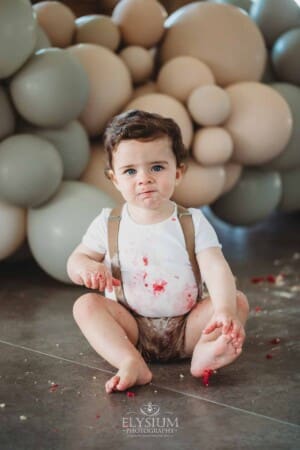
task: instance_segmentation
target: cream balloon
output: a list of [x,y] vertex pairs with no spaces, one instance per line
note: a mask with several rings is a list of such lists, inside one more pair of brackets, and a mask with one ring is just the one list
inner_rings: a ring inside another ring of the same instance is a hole
[[88,101],[83,111],[80,116],[80,120],[90,135],[98,135],[102,133],[106,124],[111,117],[119,112],[129,100],[132,94],[132,88],[131,77],[128,69],[122,60],[108,49],[104,47],[92,44],[79,44],[68,48],[67,51],[76,56],[84,68],[89,79],[89,86],[90,88]]
[[210,85],[215,83],[214,75],[208,66],[197,58],[190,56],[179,56],[172,59],[163,65],[158,73],[157,82],[158,87],[161,92],[171,96],[183,102],[186,102],[191,92],[197,87],[204,85]]
[[153,81],[149,81],[146,83],[136,87],[133,92],[131,99],[132,100],[135,98],[149,94],[158,92],[157,84]]
[[255,23],[240,9],[229,5],[200,2],[194,2],[179,9],[168,17],[165,23],[166,32],[161,47],[161,61],[165,62],[180,55],[188,55],[196,57],[209,66],[215,76],[217,84],[221,86],[226,86],[233,83],[246,80],[260,80],[264,70],[267,55],[263,37]]
[[25,240],[26,234],[26,209],[11,205],[1,200],[0,201],[0,222],[1,226],[0,243],[0,260],[2,260],[13,254],[22,244]]
[[167,16],[167,13],[162,5],[156,0],[120,0],[112,12],[112,20],[120,27],[123,42],[127,45],[138,45],[146,48],[150,48],[156,45],[162,37],[164,32],[164,21]]
[[103,46],[113,51],[116,51],[119,45],[121,37],[119,27],[112,21],[111,17],[103,15],[97,14],[91,14],[93,15],[88,15],[77,18],[75,22],[76,29],[75,38],[75,43],[91,43]]
[[130,46],[123,48],[119,55],[124,62],[128,68],[130,72],[132,77],[133,83],[138,84],[144,82],[150,78],[154,68],[154,61],[152,56],[150,52],[146,49],[142,47],[138,46]]
[[224,165],[225,173],[225,183],[222,191],[222,195],[228,192],[235,186],[239,179],[242,174],[243,168],[243,166],[239,164],[231,162],[228,163]]
[[106,167],[106,156],[103,145],[102,143],[93,143],[91,146],[91,154],[90,159],[88,165],[85,170],[81,177],[81,181],[94,186],[98,188],[103,192],[107,194],[118,204],[124,203],[124,199],[120,193],[115,187],[111,181],[105,176],[104,171]]
[[143,110],[152,113],[156,113],[166,117],[172,118],[178,125],[180,127],[184,144],[187,149],[190,147],[193,134],[192,122],[184,106],[177,100],[172,97],[159,93],[154,93],[135,98],[128,104],[126,106],[124,110],[137,109]]
[[50,40],[53,46],[64,48],[71,44],[75,30],[75,15],[69,7],[58,1],[42,1],[33,5],[33,10],[35,11],[39,25],[43,28]]
[[187,107],[194,121],[198,124],[206,126],[212,126],[222,124],[229,116],[231,109],[230,97],[226,91],[218,86],[212,85],[208,85],[206,86],[201,86],[194,89],[190,94],[187,101]]
[[231,155],[233,150],[233,142],[231,136],[224,128],[218,127],[206,127],[196,131],[192,147],[192,152],[195,159],[199,164],[208,165],[217,165],[227,162]]
[[225,171],[223,166],[204,167],[195,162],[194,160],[190,159],[187,164],[187,169],[180,183],[176,188],[172,198],[178,203],[186,207],[198,207],[210,204],[218,198],[222,192],[225,181]]
[[258,165],[269,161],[282,152],[289,140],[292,130],[292,114],[289,106],[285,99],[274,89],[261,83],[253,82],[244,82],[229,86],[226,90],[230,97],[232,106],[232,110],[228,120],[223,125],[231,135],[234,143],[233,161],[248,165]]

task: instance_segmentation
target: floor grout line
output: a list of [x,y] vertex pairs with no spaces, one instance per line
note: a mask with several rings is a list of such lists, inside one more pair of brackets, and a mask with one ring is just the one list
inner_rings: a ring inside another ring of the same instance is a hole
[[[300,429],[300,425],[278,419],[268,416],[249,410],[237,407],[213,400],[197,395],[185,392],[172,388],[163,386],[152,382],[150,386],[162,389],[182,395],[200,400],[219,406],[231,409],[240,412],[251,415],[285,425],[291,426]],[[52,358],[56,359],[61,360],[84,367],[111,374],[114,374],[115,372],[105,369],[93,366],[88,364],[84,364],[74,360],[48,353],[6,341],[0,339],[0,343],[35,353]]]

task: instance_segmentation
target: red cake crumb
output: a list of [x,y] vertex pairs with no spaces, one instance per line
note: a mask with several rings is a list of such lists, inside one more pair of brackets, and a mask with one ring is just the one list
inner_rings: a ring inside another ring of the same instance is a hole
[[209,382],[211,375],[212,377],[213,372],[214,371],[210,369],[206,369],[206,371],[205,369],[202,375],[202,379],[203,383],[207,388],[209,386]]

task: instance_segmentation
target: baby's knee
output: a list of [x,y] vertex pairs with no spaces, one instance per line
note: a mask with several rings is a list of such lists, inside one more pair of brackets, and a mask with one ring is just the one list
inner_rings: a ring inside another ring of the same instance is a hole
[[243,292],[239,291],[237,291],[237,307],[238,311],[242,312],[244,315],[248,315],[250,309],[247,297],[246,296]]
[[79,297],[75,302],[73,306],[73,316],[76,322],[89,319],[91,317],[92,317],[101,304],[101,295],[92,293],[88,293]]

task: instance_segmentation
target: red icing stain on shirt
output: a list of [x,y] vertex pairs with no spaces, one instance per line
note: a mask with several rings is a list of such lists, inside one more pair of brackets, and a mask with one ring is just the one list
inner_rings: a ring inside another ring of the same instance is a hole
[[213,372],[214,371],[210,369],[206,369],[206,371],[205,369],[202,375],[202,379],[203,383],[207,388],[209,386],[209,382],[211,375],[212,377]]
[[176,218],[174,217],[170,220],[175,221],[176,221]]
[[147,266],[149,261],[148,260],[148,259],[145,255],[143,258],[143,262],[145,266]]
[[168,283],[164,280],[162,280],[155,282],[152,286],[154,295],[158,295],[164,292],[165,292],[165,287],[167,284]]

